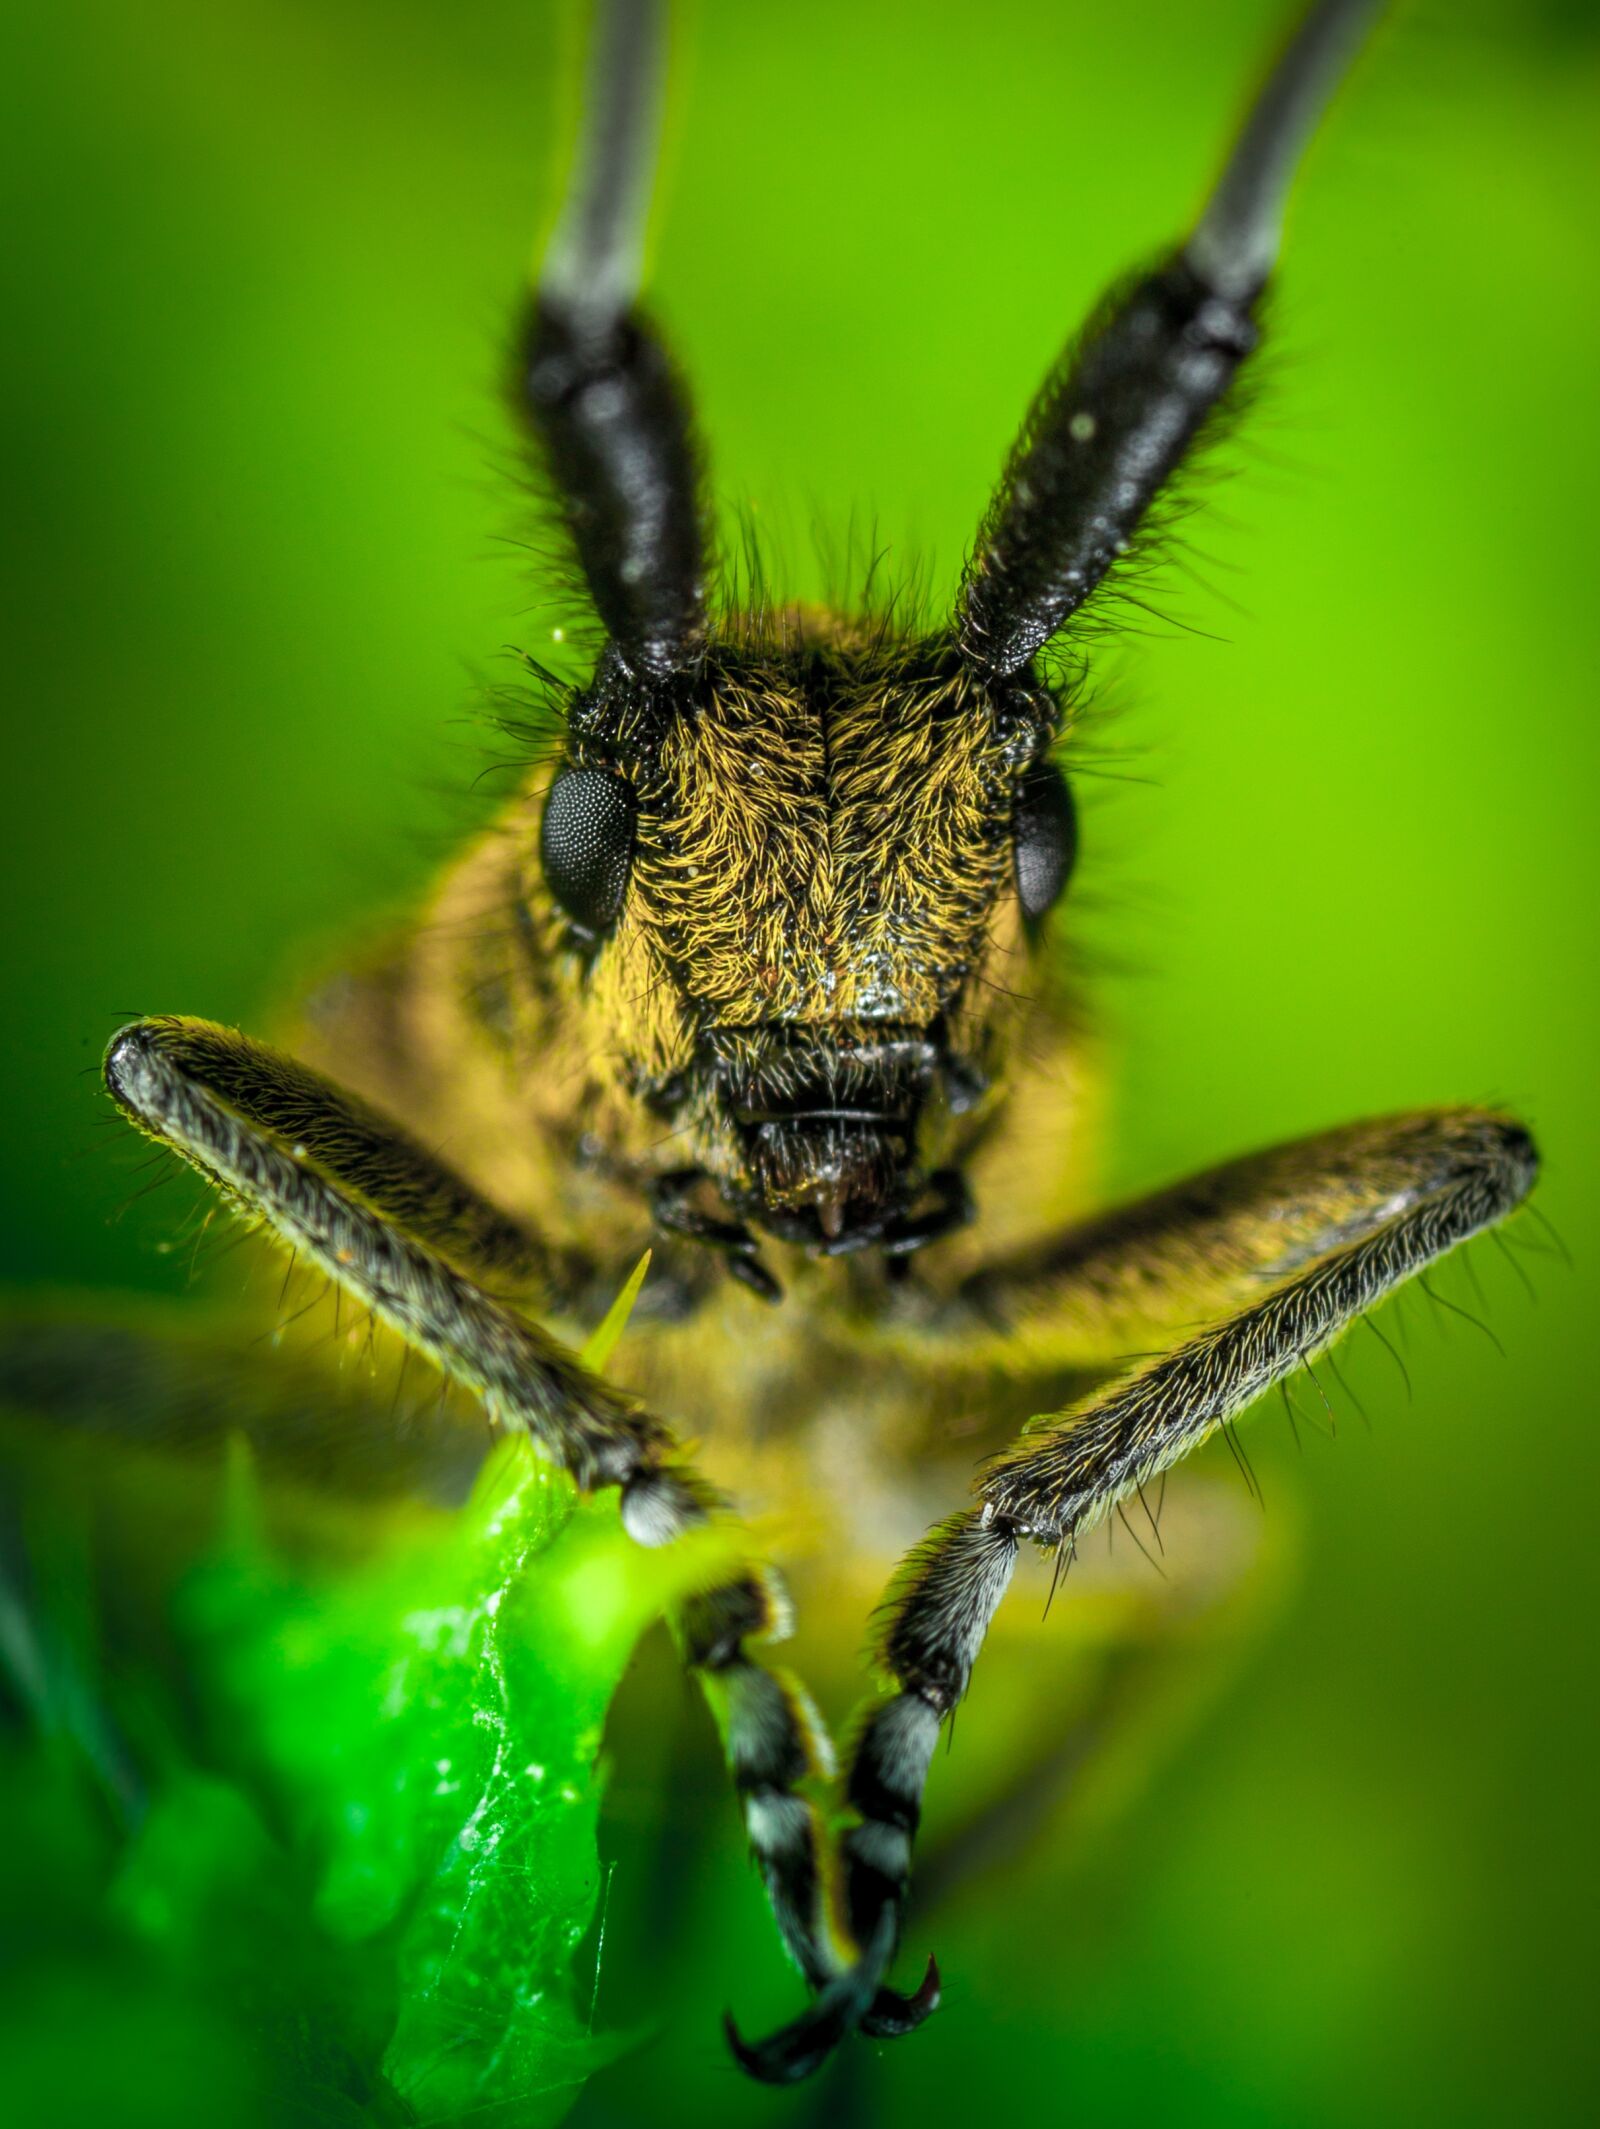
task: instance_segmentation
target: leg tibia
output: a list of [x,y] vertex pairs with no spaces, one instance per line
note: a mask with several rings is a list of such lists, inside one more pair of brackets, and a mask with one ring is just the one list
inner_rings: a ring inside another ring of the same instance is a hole
[[[133,1122],[183,1156],[244,1211],[265,1221],[298,1256],[315,1264],[454,1379],[476,1390],[500,1422],[527,1431],[586,1488],[630,1479],[666,1447],[665,1429],[585,1369],[561,1343],[490,1295],[395,1217],[417,1149],[375,1113],[361,1109],[316,1075],[226,1030],[199,1021],[164,1019],[137,1023],[114,1038],[104,1065],[109,1089]],[[454,1233],[472,1218],[484,1229],[496,1215],[486,1206],[451,1221]],[[425,1172],[416,1197],[430,1192],[443,1171]]]
[[1004,1332],[1021,1333],[1025,1345],[1072,1364],[1105,1368],[1129,1352],[1159,1350],[1194,1328],[1246,1308],[1293,1274],[1412,1210],[1466,1189],[1457,1211],[1469,1217],[1478,1192],[1490,1192],[1481,1226],[1511,1208],[1522,1188],[1502,1202],[1505,1184],[1531,1181],[1534,1156],[1525,1130],[1505,1117],[1477,1110],[1443,1110],[1362,1121],[1236,1159],[1067,1230],[1052,1241],[992,1262],[968,1278],[963,1297]]
[[[538,1237],[495,1207],[390,1118],[294,1058],[225,1027],[187,1016],[158,1016],[122,1029],[108,1050],[105,1069],[110,1090],[136,1124],[166,1138],[154,1106],[178,1107],[180,1085],[186,1082],[292,1151],[296,1161],[338,1176],[341,1186],[433,1249],[470,1272],[536,1286],[560,1285],[570,1268],[556,1261]],[[212,1178],[227,1189],[227,1177],[215,1170]]]
[[[1511,1213],[1533,1185],[1538,1160],[1527,1130],[1509,1119],[1481,1111],[1455,1111],[1366,1125],[1247,1160],[1105,1223],[1117,1237],[1108,1275],[1127,1283],[1140,1236],[1147,1255],[1148,1307],[1203,1322],[1220,1291],[1233,1297],[1233,1310],[1171,1352],[1033,1428],[988,1468],[979,1491],[988,1513],[1019,1533],[1050,1543],[1069,1542],[1136,1485],[1175,1462],[1221,1424],[1327,1347],[1359,1316],[1447,1251]],[[1093,1283],[1097,1259],[1080,1257],[1079,1276]]]

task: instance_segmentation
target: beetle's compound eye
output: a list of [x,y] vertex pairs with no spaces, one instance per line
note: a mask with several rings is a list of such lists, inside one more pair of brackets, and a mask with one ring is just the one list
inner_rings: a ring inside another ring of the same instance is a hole
[[635,835],[636,808],[632,788],[620,775],[601,769],[571,767],[559,772],[548,792],[541,828],[540,851],[545,879],[554,898],[579,931],[595,939],[611,929],[621,912],[627,888]]
[[1064,891],[1074,867],[1078,841],[1076,810],[1064,776],[1054,761],[1047,759],[1034,762],[1024,774],[1018,789],[1013,820],[1014,865],[1017,890],[1025,920],[1030,926],[1042,919]]

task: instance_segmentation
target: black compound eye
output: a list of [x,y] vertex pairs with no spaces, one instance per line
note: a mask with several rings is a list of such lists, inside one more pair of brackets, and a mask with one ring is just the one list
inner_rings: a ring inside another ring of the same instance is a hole
[[558,903],[577,929],[595,938],[611,929],[621,912],[627,887],[635,834],[636,808],[632,788],[621,776],[605,770],[576,767],[559,772],[548,792],[541,828],[540,849],[545,880]]
[[1023,775],[1017,794],[1013,819],[1014,864],[1017,890],[1025,920],[1031,925],[1042,919],[1064,891],[1074,867],[1078,841],[1076,810],[1068,786],[1057,764],[1047,759],[1033,763]]

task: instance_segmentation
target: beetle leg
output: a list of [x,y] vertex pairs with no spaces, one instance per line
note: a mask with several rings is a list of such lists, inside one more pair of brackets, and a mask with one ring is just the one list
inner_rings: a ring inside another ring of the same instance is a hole
[[[880,1947],[887,1915],[898,1934],[926,1776],[941,1725],[959,1702],[1024,1540],[1066,1553],[1107,1512],[1324,1349],[1380,1300],[1457,1245],[1507,1217],[1531,1190],[1538,1168],[1533,1139],[1519,1123],[1490,1111],[1456,1110],[1415,1114],[1351,1127],[1233,1164],[1067,1235],[1040,1253],[1035,1294],[1059,1308],[1125,1302],[1143,1322],[1164,1321],[1179,1342],[1058,1412],[1037,1419],[979,1477],[977,1505],[941,1524],[907,1560],[890,1594],[878,1649],[894,1690],[862,1732],[848,1776],[848,1798],[859,1822],[842,1837],[849,1926],[858,1945]],[[780,2077],[829,2017],[821,2001],[792,2027],[740,2056]],[[989,1295],[1027,1296],[1031,1281],[1020,1263],[989,1276]],[[1208,1326],[1184,1338],[1176,1327],[1199,1320]]]
[[[198,1020],[170,1017],[138,1021],[115,1036],[104,1060],[107,1087],[134,1125],[186,1159],[233,1203],[330,1276],[451,1377],[476,1392],[500,1425],[525,1431],[587,1491],[618,1484],[623,1526],[640,1545],[662,1546],[707,1521],[721,1506],[717,1495],[683,1459],[666,1424],[586,1368],[565,1345],[480,1286],[445,1250],[470,1261],[474,1246],[499,1263],[538,1248],[383,1117],[307,1068],[232,1031]],[[749,1836],[787,1942],[813,1987],[824,1987],[850,1957],[835,1947],[836,1870],[819,1813],[796,1789],[810,1775],[831,1773],[831,1747],[799,1684],[760,1665],[746,1645],[787,1630],[787,1602],[770,1572],[752,1567],[680,1603],[672,1620],[683,1661],[699,1677],[719,1723]]]
[[230,1437],[243,1437],[266,1469],[306,1487],[365,1500],[407,1497],[454,1509],[466,1501],[486,1453],[485,1439],[438,1399],[428,1398],[396,1420],[396,1396],[366,1379],[363,1371],[333,1369],[304,1351],[270,1350],[239,1320],[208,1321],[190,1305],[169,1314],[143,1298],[135,1312],[114,1313],[96,1296],[93,1316],[55,1308],[0,1315],[0,1405],[47,1422],[53,1431],[105,1435],[186,1458],[220,1458]]

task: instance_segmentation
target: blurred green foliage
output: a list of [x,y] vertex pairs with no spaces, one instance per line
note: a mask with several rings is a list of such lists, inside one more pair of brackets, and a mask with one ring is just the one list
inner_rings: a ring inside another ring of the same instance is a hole
[[[1578,1268],[1519,1240],[1537,1307],[1492,1245],[1440,1289],[1487,1319],[1509,1355],[1416,1297],[1401,1306],[1411,1398],[1375,1341],[1356,1339],[1345,1368],[1373,1427],[1294,1447],[1272,1414],[1251,1433],[1272,1516],[1303,1495],[1301,1586],[1277,1633],[1114,1832],[963,1892],[938,1918],[948,2007],[905,2049],[857,2050],[789,2115],[897,2128],[1016,2103],[1095,2123],[1550,2124],[1591,2119],[1597,2079],[1588,1954],[1596,1875],[1590,1723],[1596,1452],[1588,1279],[1596,1259],[1596,764],[1600,13],[1580,0],[1418,0],[1378,42],[1311,154],[1297,197],[1264,392],[1155,604],[1097,654],[1103,731],[1137,781],[1090,784],[1081,910],[1122,1069],[1110,1182],[1131,1190],[1271,1137],[1414,1101],[1500,1097],[1529,1115],[1548,1157],[1540,1201]],[[178,1291],[176,1185],[127,1211],[137,1161],[84,1077],[121,1014],[171,1008],[254,1022],[303,953],[409,895],[481,803],[482,732],[455,718],[506,640],[543,649],[551,623],[519,549],[493,386],[509,294],[547,197],[568,21],[548,0],[225,0],[81,1],[14,20],[0,152],[9,232],[2,372],[8,680],[6,1281]],[[811,527],[875,518],[879,541],[947,587],[1027,394],[1097,289],[1189,212],[1281,8],[1271,0],[1129,5],[698,1],[688,25],[654,287],[698,395],[722,504],[755,513],[799,594],[821,587]],[[26,2120],[141,2120],[126,2065],[246,2120],[249,2057],[89,1931],[108,1847],[68,1783],[7,1771],[8,1922],[30,1990],[6,2037]],[[664,2036],[589,2086],[574,2120],[748,2122],[775,2107],[725,2072],[712,2013],[732,1997],[748,2024],[791,2003],[705,1745],[689,1793],[659,1799],[647,1760],[618,1765],[610,1807],[631,1857],[708,1794],[706,1864],[661,1868],[614,1927],[598,2025],[660,2022]],[[248,1873],[257,1833],[193,1787],[173,1810]],[[192,1898],[225,1902],[236,1879],[197,1871]]]
[[[3,2031],[8,2087],[32,2120],[271,2123],[531,2125],[560,2120],[583,2080],[624,2042],[594,2035],[594,1989],[580,1983],[581,1946],[597,1915],[598,1765],[605,1712],[640,1633],[672,1598],[728,1561],[722,1537],[643,1555],[620,1532],[613,1499],[584,1502],[518,1438],[499,1444],[459,1512],[408,1510],[357,1517],[263,1484],[241,1439],[209,1474],[83,1437],[47,1455],[22,1430],[7,1441],[7,1466],[24,1469],[26,1606],[12,1581],[0,1593],[0,1649],[30,1723],[4,1759],[5,1792],[27,1844],[3,1874],[10,1920],[51,1918],[9,1989]],[[133,1548],[144,1575],[161,1524],[186,1535],[157,1567],[149,1640],[129,1633],[128,1585],[115,1572]],[[95,2033],[132,1972],[152,2031]],[[93,1623],[91,1551],[118,1591],[102,1632]],[[66,2027],[85,2019],[88,2072]]]

